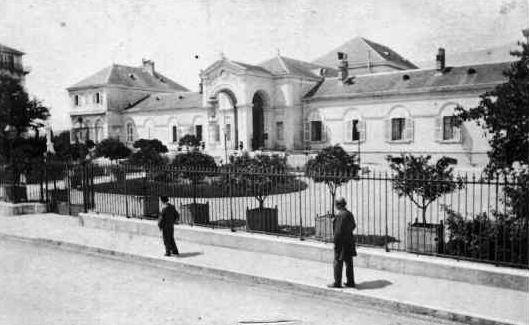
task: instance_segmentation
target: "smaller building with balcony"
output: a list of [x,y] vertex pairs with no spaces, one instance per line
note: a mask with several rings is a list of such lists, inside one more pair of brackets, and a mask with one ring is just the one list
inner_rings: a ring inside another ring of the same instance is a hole
[[22,62],[22,57],[25,53],[15,49],[2,44],[0,44],[0,73],[9,75],[16,78],[20,79],[24,84],[25,77],[29,72],[29,68],[25,67]]

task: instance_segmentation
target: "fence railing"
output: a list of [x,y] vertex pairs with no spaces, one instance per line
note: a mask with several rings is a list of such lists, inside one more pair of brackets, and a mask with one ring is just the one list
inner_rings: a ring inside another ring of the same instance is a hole
[[[57,211],[70,214],[74,211],[92,211],[135,218],[156,218],[161,209],[159,196],[167,196],[181,214],[181,222],[200,226],[229,228],[235,231],[261,232],[274,235],[296,237],[306,240],[332,241],[333,200],[326,182],[348,179],[346,173],[321,171],[307,176],[301,172],[253,170],[238,170],[223,168],[207,170],[152,166],[142,167],[119,164],[98,165],[94,164],[69,165],[49,163],[42,170],[42,179],[38,184],[27,182],[28,197],[46,202]],[[529,199],[523,199],[528,193],[528,184],[506,175],[485,176],[465,174],[458,175],[452,180],[424,179],[413,175],[401,180],[423,188],[422,193],[430,194],[452,182],[458,186],[450,186],[450,191],[437,196],[425,210],[416,205],[422,198],[418,194],[405,196],[395,188],[395,176],[388,172],[371,171],[345,181],[336,191],[336,196],[343,196],[356,220],[355,240],[357,244],[381,247],[388,250],[399,250],[528,268],[529,232]],[[6,188],[7,183],[2,181],[1,188]]]

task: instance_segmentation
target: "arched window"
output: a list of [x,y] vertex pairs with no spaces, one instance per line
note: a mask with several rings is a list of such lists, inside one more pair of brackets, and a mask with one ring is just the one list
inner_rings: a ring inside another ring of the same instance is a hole
[[131,143],[135,142],[134,141],[134,126],[132,122],[128,122],[126,125],[126,142]]
[[455,105],[449,105],[442,109],[439,115],[435,117],[434,123],[435,135],[435,139],[437,142],[448,143],[456,143],[461,142],[461,125],[455,115]]
[[326,136],[325,128],[322,119],[320,115],[317,111],[313,111],[308,117],[305,123],[304,128],[304,137],[305,141],[310,142],[325,142]]
[[413,142],[414,138],[414,121],[411,117],[408,111],[403,107],[396,107],[390,112],[390,116],[385,121],[385,138],[387,142],[400,143],[406,143]]

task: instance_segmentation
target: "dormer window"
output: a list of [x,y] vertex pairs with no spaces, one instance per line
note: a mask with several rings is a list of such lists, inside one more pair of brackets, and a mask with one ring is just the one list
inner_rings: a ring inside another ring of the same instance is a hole
[[101,93],[98,92],[94,94],[94,102],[97,104],[101,104],[102,102],[102,98]]
[[80,106],[80,99],[79,95],[74,95],[74,105],[76,106]]

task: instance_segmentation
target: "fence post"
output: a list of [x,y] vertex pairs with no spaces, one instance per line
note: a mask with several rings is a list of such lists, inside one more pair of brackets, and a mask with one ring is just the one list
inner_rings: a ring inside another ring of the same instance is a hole
[[384,243],[386,252],[389,252],[388,241],[388,176],[386,171],[385,174],[385,221],[385,232]]
[[299,220],[300,226],[299,237],[302,242],[304,240],[303,235],[303,223],[302,218],[303,220],[302,213],[302,197],[301,190],[302,192],[301,180],[298,185],[299,185],[298,191],[299,197]]
[[[123,167],[122,165],[124,176],[124,186],[125,206],[125,214],[126,218],[130,218],[129,213],[128,199],[127,190],[127,168],[125,164]],[[117,175],[117,178],[119,178],[120,173],[121,173],[118,169],[122,167],[117,164],[116,165],[116,171],[115,175]],[[119,179],[115,180],[119,183]]]
[[233,194],[232,187],[232,180],[230,171],[228,169],[228,180],[229,196],[230,214],[230,230],[233,232],[235,232],[235,230],[233,222],[233,209],[232,198]]
[[68,202],[68,215],[72,215],[71,200],[71,188],[70,173],[70,169],[68,164],[67,162],[65,166],[66,176],[66,191]]

